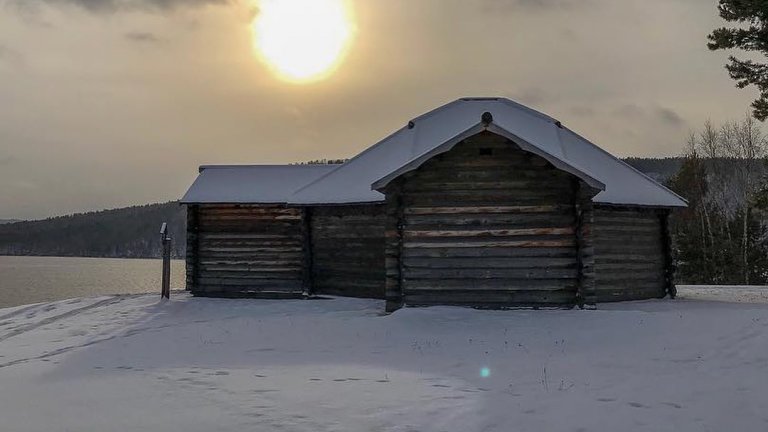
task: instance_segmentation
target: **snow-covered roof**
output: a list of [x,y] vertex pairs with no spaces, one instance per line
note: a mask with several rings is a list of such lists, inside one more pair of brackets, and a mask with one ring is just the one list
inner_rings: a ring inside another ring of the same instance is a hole
[[[543,157],[559,168],[578,176],[602,191],[594,198],[595,202],[611,204],[674,207],[686,206],[685,200],[642,173],[563,126],[555,119],[505,98],[462,98],[431,111],[413,120],[402,128],[333,171],[313,181],[296,192],[291,198],[292,202],[305,204],[369,202],[383,200],[383,195],[377,191],[399,175],[416,168],[435,154],[447,151],[465,137],[485,129],[506,137],[522,147]],[[494,118],[490,124],[484,124],[481,118],[486,111]]]
[[[465,138],[485,130],[504,136],[525,150],[541,156],[558,168],[573,174],[599,190],[593,201],[606,204],[664,207],[686,207],[685,200],[647,176],[565,127],[557,120],[505,98],[462,98],[415,118],[405,126],[342,165],[227,167],[204,171],[181,202],[248,202],[261,203],[284,202],[291,204],[342,204],[380,202],[385,198],[379,191],[391,180],[416,168],[435,155],[449,150]],[[489,113],[493,120],[482,119],[484,113]]]
[[331,164],[314,164],[310,165],[208,165],[200,167],[200,174],[180,202],[186,204],[219,203],[288,203],[290,195],[298,188],[340,166]]

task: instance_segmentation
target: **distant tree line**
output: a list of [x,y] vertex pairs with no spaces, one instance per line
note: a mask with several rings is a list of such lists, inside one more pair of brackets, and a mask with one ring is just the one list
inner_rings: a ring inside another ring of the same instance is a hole
[[682,282],[696,284],[765,284],[768,280],[768,196],[766,160],[768,144],[756,121],[748,115],[742,122],[729,122],[717,127],[708,121],[700,131],[691,135],[686,146],[680,171],[668,182],[671,188],[688,200],[689,207],[674,213],[672,228],[679,265],[678,279]]
[[342,164],[348,161],[350,159],[318,159],[314,160],[293,163],[292,165],[314,165],[335,164]]
[[172,239],[172,256],[179,258],[184,257],[185,245],[186,217],[185,209],[176,201],[162,204],[155,204],[76,214],[35,221],[27,221],[4,224],[0,224],[0,255],[30,255],[145,258],[160,256],[161,247],[159,230],[162,223],[167,221]]

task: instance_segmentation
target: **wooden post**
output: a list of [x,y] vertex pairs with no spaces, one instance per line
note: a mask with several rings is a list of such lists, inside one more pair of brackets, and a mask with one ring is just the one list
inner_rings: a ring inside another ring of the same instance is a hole
[[312,238],[312,228],[311,223],[312,213],[312,209],[308,207],[303,207],[301,215],[302,223],[302,240],[303,262],[302,276],[303,294],[305,298],[313,294],[313,265]]
[[199,205],[187,205],[186,244],[186,258],[185,262],[186,276],[186,291],[196,291],[199,266],[199,233],[198,223]]
[[[385,255],[386,277],[385,288],[386,308],[386,312],[393,312],[403,306],[402,232],[403,214],[400,186],[389,187],[386,193],[386,211],[385,234]],[[400,182],[395,182],[396,186]]]
[[162,266],[162,275],[161,298],[170,299],[170,264],[171,242],[171,238],[168,234],[167,224],[163,223],[160,230],[162,246],[162,257],[163,261]]
[[578,275],[576,303],[580,308],[588,307],[593,309],[596,305],[596,292],[594,266],[594,241],[593,237],[594,207],[592,201],[594,190],[579,180],[577,186],[575,209],[576,215],[576,230]]
[[661,210],[659,214],[661,229],[662,240],[662,245],[664,256],[664,276],[665,290],[664,295],[669,295],[673,300],[676,296],[677,292],[674,282],[675,273],[676,269],[674,256],[674,252],[671,233],[669,227],[669,219],[671,210]]

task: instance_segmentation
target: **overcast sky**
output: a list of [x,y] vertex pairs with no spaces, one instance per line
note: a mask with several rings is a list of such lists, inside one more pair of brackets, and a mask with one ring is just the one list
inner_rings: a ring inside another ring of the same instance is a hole
[[736,89],[723,68],[726,54],[707,51],[706,34],[721,23],[713,0],[354,0],[357,34],[345,60],[336,73],[319,83],[299,85],[279,81],[253,54],[250,26],[257,0],[0,0],[0,218],[34,218],[180,198],[197,173],[197,165],[221,163],[278,163],[352,156],[405,124],[411,118],[460,96],[504,95],[548,114],[616,155],[663,156],[678,154],[687,134],[710,117],[714,122],[743,117],[755,91]]

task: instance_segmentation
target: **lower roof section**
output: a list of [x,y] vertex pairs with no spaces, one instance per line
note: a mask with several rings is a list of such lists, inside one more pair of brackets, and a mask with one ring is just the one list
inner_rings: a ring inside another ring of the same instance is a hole
[[181,200],[182,204],[201,204],[228,203],[245,204],[249,203],[270,204],[290,203],[290,197],[296,189],[333,170],[340,166],[333,164],[312,164],[310,165],[214,165],[201,166],[199,175]]

